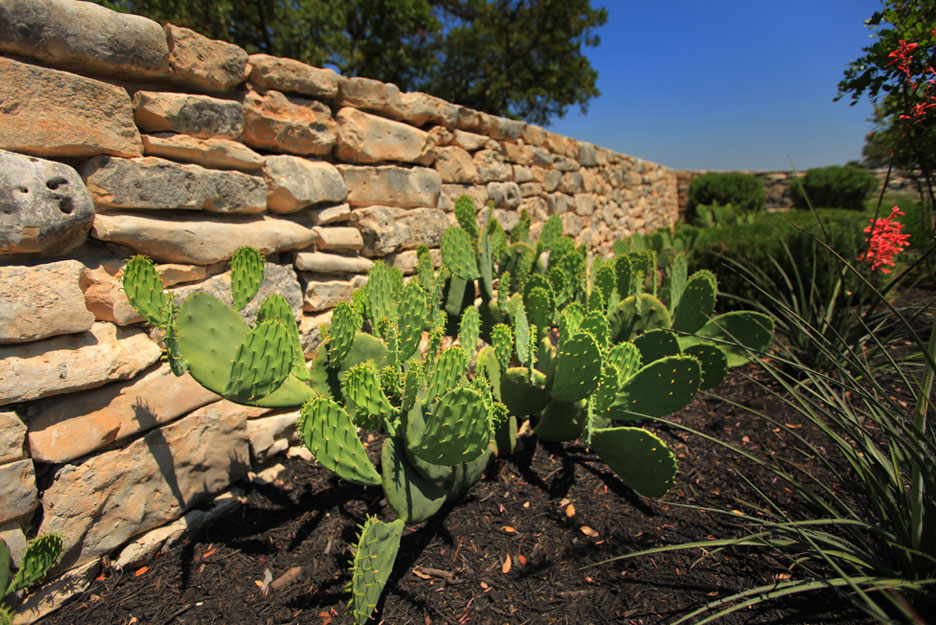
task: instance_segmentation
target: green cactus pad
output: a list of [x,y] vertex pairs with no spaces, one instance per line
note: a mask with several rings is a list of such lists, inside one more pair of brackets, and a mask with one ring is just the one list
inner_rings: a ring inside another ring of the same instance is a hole
[[346,611],[352,615],[355,625],[365,625],[375,609],[391,572],[399,549],[404,523],[401,518],[388,523],[381,522],[375,517],[368,517],[361,531],[351,564],[352,579],[350,584],[351,598]]
[[598,388],[593,395],[593,399],[594,409],[600,413],[606,411],[613,403],[624,379],[618,366],[612,362],[605,360],[602,364],[602,372],[600,382]]
[[404,360],[411,358],[416,352],[426,324],[428,310],[424,291],[417,281],[411,281],[403,289],[399,311],[399,331],[400,341],[399,345],[400,357]]
[[195,293],[184,300],[178,315],[179,350],[189,364],[189,371],[196,380],[211,391],[223,396],[227,384],[232,364],[238,347],[250,329],[237,312],[213,296],[205,293]]
[[383,477],[383,490],[388,502],[396,516],[409,524],[419,523],[429,518],[439,510],[446,500],[446,494],[443,488],[437,484],[424,478],[406,459],[406,445],[399,436],[386,438],[383,444],[381,466]]
[[494,298],[494,255],[492,249],[491,238],[487,233],[486,228],[482,229],[480,249],[478,257],[480,277],[480,284],[482,292],[482,296],[487,302]]
[[436,484],[441,484],[451,473],[453,468],[449,466],[436,464],[421,459],[414,451],[422,440],[425,430],[425,421],[426,415],[421,402],[415,402],[413,406],[406,414],[405,429],[405,449],[407,461],[423,478]]
[[550,338],[547,334],[539,340],[536,345],[536,368],[545,375],[547,379],[552,379],[555,374],[557,355],[557,351],[556,347],[552,345]]
[[617,281],[614,266],[610,264],[603,264],[596,270],[593,287],[600,291],[605,302],[610,302],[612,294],[616,292],[616,285]]
[[251,301],[258,291],[263,279],[264,269],[264,259],[262,254],[257,250],[251,247],[244,246],[236,250],[231,261],[231,287],[234,306],[237,310],[241,310]]
[[550,265],[546,272],[546,276],[554,294],[556,308],[559,308],[568,301],[572,296],[572,289],[569,283],[569,278],[565,272],[561,267]]
[[376,367],[373,362],[369,361],[351,367],[342,377],[341,383],[348,410],[354,412],[353,407],[361,414],[359,419],[355,419],[356,424],[369,430],[378,430],[382,424],[384,418],[390,418],[396,411],[390,403],[382,389],[380,377]]
[[460,385],[464,379],[468,364],[468,359],[464,350],[456,345],[443,351],[434,364],[429,376],[427,396],[431,402],[435,398]]
[[328,363],[331,368],[339,367],[349,352],[355,337],[355,333],[360,330],[361,319],[347,302],[340,302],[334,307],[327,346]]
[[672,320],[672,328],[678,332],[695,333],[701,329],[709,319],[714,310],[717,288],[717,279],[709,270],[702,270],[696,272],[690,277],[675,309]]
[[457,222],[473,241],[479,237],[479,228],[477,218],[477,210],[474,202],[470,196],[466,195],[462,195],[456,199],[454,211]]
[[452,274],[467,281],[474,280],[480,277],[480,273],[472,244],[472,237],[467,231],[459,227],[455,226],[447,229],[443,235],[441,246],[442,261]]
[[367,295],[368,313],[372,326],[375,330],[380,319],[385,318],[396,323],[398,316],[399,297],[400,293],[395,290],[395,281],[392,275],[392,269],[384,261],[379,260],[374,262],[368,275],[368,281],[365,287]]
[[563,223],[561,219],[558,215],[552,215],[544,224],[538,240],[538,245],[545,251],[552,249],[553,245],[560,239],[563,233]]
[[727,373],[728,367],[728,361],[724,352],[718,347],[708,344],[697,344],[686,348],[685,353],[698,359],[700,363],[702,376],[700,384],[700,390],[704,390],[715,387],[723,381]]
[[641,293],[637,295],[631,295],[620,302],[608,313],[608,318],[612,336],[615,343],[631,340],[637,335],[645,331],[656,328],[669,328],[671,324],[671,319],[668,311],[661,301],[652,295],[645,293]]
[[361,332],[357,332],[354,336],[351,347],[345,357],[342,361],[339,370],[339,374],[343,374],[351,367],[357,364],[372,360],[379,370],[387,365],[387,348],[385,343],[375,336]]
[[454,466],[449,476],[442,485],[448,500],[455,500],[463,496],[470,488],[474,483],[478,481],[483,474],[491,460],[493,453],[490,448],[485,448],[484,452],[477,458],[469,463],[465,463]]
[[[14,593],[25,589],[44,578],[47,573],[54,565],[63,549],[63,540],[55,534],[45,534],[31,541],[23,555],[20,563],[20,567],[9,586],[5,587],[6,593]],[[4,587],[0,587],[0,599],[2,599]]]
[[622,481],[644,497],[660,497],[666,494],[674,484],[677,471],[677,462],[675,456],[660,438],[645,429],[630,427],[617,427],[593,430],[591,447],[597,454],[618,476]]
[[594,337],[586,332],[580,332],[572,336],[564,338],[559,347],[557,358],[556,370],[550,394],[555,399],[566,402],[576,402],[586,397],[598,387],[601,373],[601,359],[600,350]]
[[675,311],[678,307],[679,303],[688,283],[688,258],[687,254],[680,252],[675,257],[669,267],[667,274],[667,288],[669,295],[669,307],[671,311]]
[[610,343],[610,328],[606,317],[602,311],[590,311],[582,320],[579,329],[589,333],[595,338],[600,348],[604,349],[608,347]]
[[423,370],[422,363],[414,361],[409,364],[404,376],[404,384],[402,400],[401,411],[404,414],[410,411],[415,404],[419,393],[421,389],[421,382],[423,374]]
[[644,366],[623,383],[607,415],[614,419],[623,420],[630,420],[648,417],[661,417],[680,410],[690,401],[698,390],[701,379],[701,367],[698,360],[689,356],[670,356]]
[[524,416],[537,413],[543,409],[550,401],[550,395],[546,387],[547,378],[542,373],[536,370],[533,371],[533,379],[531,383],[529,372],[526,368],[518,367],[508,369],[501,375],[501,400],[507,407],[510,414],[518,416]]
[[472,305],[474,301],[474,282],[463,279],[457,276],[452,276],[449,281],[446,295],[445,310],[450,316],[458,318],[466,307]]
[[174,375],[180,376],[188,371],[188,363],[182,355],[180,348],[178,332],[178,316],[179,308],[174,302],[174,293],[169,292],[166,295],[165,305],[167,313],[167,322],[163,325],[164,335],[163,340],[165,347],[165,357],[170,366],[170,369]]
[[429,248],[425,244],[417,246],[417,276],[420,284],[427,293],[434,292],[436,279],[435,274],[434,265]]
[[629,379],[639,370],[642,365],[642,358],[639,349],[632,342],[623,342],[615,345],[608,351],[607,360],[616,365],[621,376],[622,381]]
[[635,273],[632,261],[628,255],[623,255],[615,259],[616,288],[620,299],[623,300],[630,296],[635,294],[635,290],[634,277]]
[[239,402],[250,401],[267,396],[280,387],[292,370],[293,354],[289,334],[284,324],[275,319],[268,319],[249,331],[237,347],[223,395]]
[[309,372],[306,367],[304,355],[299,335],[297,321],[289,304],[283,296],[276,294],[272,294],[266,298],[259,308],[257,316],[257,325],[268,319],[275,319],[281,322],[286,328],[289,335],[289,341],[293,351],[292,359],[293,365],[290,373],[300,380],[309,381]]
[[[11,556],[10,551],[6,543],[0,538],[0,601],[9,593],[8,589],[10,581],[11,571]],[[0,611],[0,624],[7,625],[1,618],[4,616],[2,611]],[[10,622],[13,620],[11,616]]]
[[[540,332],[545,332],[553,323],[554,310],[552,293],[548,288],[538,287],[531,289],[525,288],[524,305],[529,317],[530,322],[542,331]],[[529,280],[527,286],[529,288]]]
[[711,338],[726,354],[729,367],[741,366],[767,348],[775,331],[773,320],[767,315],[751,311],[735,311],[715,317],[707,323],[692,337],[681,337],[681,344],[684,348]]
[[156,326],[162,326],[167,323],[168,319],[165,303],[165,294],[161,280],[156,271],[152,260],[144,256],[133,256],[123,267],[122,286],[129,301],[136,311],[142,315],[149,324]]
[[382,483],[381,477],[369,459],[366,451],[356,433],[353,421],[341,406],[329,397],[317,397],[307,401],[302,405],[296,430],[304,444],[322,466],[336,473],[339,478],[361,485],[378,485]]
[[422,438],[412,450],[417,456],[431,463],[452,466],[473,460],[479,456],[487,446],[490,438],[491,428],[489,410],[481,394],[471,387],[454,388],[443,395],[431,410],[431,414],[427,417]]
[[648,364],[665,357],[677,355],[681,353],[678,341],[676,335],[672,330],[658,328],[645,332],[633,340],[633,344],[637,347],[641,354],[641,360],[644,364]]
[[585,401],[577,401],[571,403],[553,399],[543,410],[533,431],[537,438],[546,442],[561,442],[574,440],[580,437],[584,430],[587,417],[587,406]]
[[533,267],[536,260],[536,254],[534,249],[526,242],[513,242],[508,250],[507,269],[511,272],[514,285],[516,291],[521,293],[527,279]]
[[509,246],[507,235],[496,219],[491,219],[488,224],[488,229],[490,233],[491,249],[493,261],[499,265],[503,264],[507,255]]
[[578,302],[572,302],[562,310],[559,320],[559,329],[560,337],[565,336],[571,336],[577,332],[586,314],[585,310]]
[[493,347],[489,346],[484,346],[478,353],[475,368],[475,377],[483,377],[490,385],[494,399],[500,402],[500,380],[502,370]]
[[495,426],[494,439],[497,455],[503,457],[511,454],[515,451],[517,440],[518,424],[516,415],[509,415],[506,419],[500,422]]
[[521,243],[529,244],[530,240],[530,236],[529,232],[531,224],[531,218],[527,209],[522,209],[518,222],[510,232],[510,239],[512,243],[523,242]]
[[513,333],[510,327],[505,324],[497,324],[492,328],[491,335],[491,343],[501,369],[505,371],[509,367],[512,353],[513,353]]
[[459,327],[459,338],[460,346],[465,350],[467,354],[473,354],[476,350],[480,334],[480,311],[474,306],[470,306],[463,312]]
[[517,308],[515,315],[513,316],[515,345],[517,355],[521,364],[529,367],[533,367],[533,354],[531,348],[533,338],[525,308],[521,303]]

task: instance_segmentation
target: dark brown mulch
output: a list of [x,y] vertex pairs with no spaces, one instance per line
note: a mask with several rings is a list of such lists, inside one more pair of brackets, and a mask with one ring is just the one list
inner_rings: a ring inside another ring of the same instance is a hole
[[[676,505],[716,500],[730,509],[732,497],[754,497],[735,472],[742,470],[791,508],[801,505],[765,473],[706,439],[666,425],[655,427],[679,456],[680,472],[675,488],[658,502],[637,495],[578,444],[546,445],[525,437],[514,455],[496,461],[466,496],[423,525],[405,532],[400,554],[374,620],[390,625],[427,624],[667,623],[705,603],[756,585],[772,583],[790,574],[781,562],[759,553],[736,549],[715,552],[698,549],[597,565],[617,555],[654,546],[744,534],[734,519]],[[268,625],[294,623],[322,625],[350,623],[345,615],[348,549],[367,513],[392,518],[379,489],[340,484],[330,472],[294,458],[273,486],[244,485],[249,499],[237,514],[214,525],[197,538],[134,570],[107,570],[87,592],[45,621],[51,624],[193,624]],[[751,450],[762,446],[780,453],[789,452],[784,432],[713,397],[699,396],[673,420]],[[822,592],[735,613],[722,623],[861,623],[864,619]],[[750,366],[734,372],[717,392],[739,403],[761,407],[808,439],[817,435],[746,377],[755,371]],[[259,588],[265,577],[279,580],[266,595]]]

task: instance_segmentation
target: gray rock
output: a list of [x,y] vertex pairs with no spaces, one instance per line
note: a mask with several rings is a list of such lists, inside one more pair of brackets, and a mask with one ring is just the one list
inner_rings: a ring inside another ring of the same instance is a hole
[[361,231],[365,245],[364,253],[369,256],[382,256],[404,249],[411,249],[423,244],[433,248],[440,245],[443,234],[450,224],[449,218],[444,211],[432,208],[424,208],[408,210],[390,206],[371,206],[354,211],[353,221]]
[[325,202],[343,202],[347,197],[347,188],[341,175],[333,165],[324,161],[312,161],[298,156],[282,155],[266,156],[264,171],[264,177],[267,183],[267,204],[270,211],[280,213],[289,213],[298,211],[309,206]]
[[245,123],[243,108],[239,102],[206,96],[166,92],[138,91],[133,96],[134,118],[139,128],[151,132],[163,132],[168,131],[187,134],[203,138],[219,138],[237,140],[243,132]]
[[90,329],[95,320],[94,314],[87,309],[80,283],[84,266],[78,260],[66,260],[32,267],[15,265],[0,268],[0,343],[33,341],[55,335],[82,332]]
[[243,81],[246,76],[248,56],[244,50],[233,44],[208,38],[189,29],[167,24],[165,30],[169,51],[169,62],[175,80],[211,92],[225,92]]
[[35,471],[32,459],[24,459],[0,465],[0,500],[3,504],[0,508],[0,523],[20,518],[34,510],[38,504],[38,499],[35,482]]
[[494,202],[495,207],[500,208],[516,208],[521,203],[521,195],[519,185],[515,182],[492,182],[487,185],[489,200]]
[[581,165],[587,167],[598,166],[598,155],[596,146],[594,144],[586,142],[580,142],[580,151],[578,159]]
[[65,164],[0,150],[0,238],[0,257],[15,254],[36,254],[40,256],[63,255],[81,245],[85,240],[94,218],[94,206],[91,197],[76,170]]
[[343,165],[338,167],[344,178],[349,192],[348,201],[352,207],[376,204],[392,205],[402,207],[418,207],[435,206],[441,189],[441,178],[435,170],[420,167],[406,168],[391,166],[357,166]]
[[263,54],[253,54],[248,58],[251,66],[250,81],[252,86],[262,91],[273,90],[281,92],[292,92],[317,98],[334,98],[338,93],[338,76],[332,69],[317,68],[292,59],[281,58]]
[[26,426],[15,412],[8,410],[4,410],[0,412],[0,463],[7,463],[25,458],[24,446],[26,433]]

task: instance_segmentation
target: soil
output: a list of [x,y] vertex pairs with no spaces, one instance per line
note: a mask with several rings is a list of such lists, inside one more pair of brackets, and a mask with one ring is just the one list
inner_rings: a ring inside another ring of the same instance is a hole
[[[422,525],[405,531],[396,565],[372,622],[393,625],[577,624],[618,623],[631,625],[670,622],[705,604],[752,587],[789,579],[787,565],[762,552],[737,547],[723,550],[695,549],[606,562],[617,555],[658,546],[744,535],[747,529],[735,518],[684,506],[715,504],[730,511],[737,501],[756,497],[739,474],[755,482],[795,515],[803,506],[768,473],[710,440],[665,423],[650,425],[679,457],[680,471],[674,488],[659,501],[638,496],[580,444],[550,445],[522,436],[515,454],[494,460],[482,479],[465,496]],[[88,590],[43,622],[51,624],[120,624],[341,625],[352,622],[345,612],[350,546],[367,514],[393,519],[379,488],[362,488],[338,481],[331,472],[293,457],[273,484],[241,483],[248,500],[232,518],[226,518],[193,539],[133,570],[106,569]],[[820,443],[821,435],[760,386],[768,381],[753,364],[735,370],[712,394],[700,393],[687,408],[668,419],[748,450],[792,455],[792,433]],[[764,604],[726,616],[720,623],[866,623],[866,618],[826,591]],[[789,428],[779,428],[724,400],[762,410]],[[371,452],[379,451],[380,440],[370,441]]]

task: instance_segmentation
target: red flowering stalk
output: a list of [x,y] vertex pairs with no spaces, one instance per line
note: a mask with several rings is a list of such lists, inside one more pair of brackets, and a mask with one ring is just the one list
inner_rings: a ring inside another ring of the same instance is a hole
[[870,265],[872,271],[880,269],[882,273],[892,273],[886,266],[894,266],[893,258],[909,245],[909,234],[901,234],[903,225],[894,218],[898,215],[903,215],[898,206],[894,206],[889,216],[883,219],[870,219],[871,225],[867,226],[863,231],[869,235],[866,239],[867,248],[857,260],[866,260]]
[[916,43],[909,43],[901,39],[897,50],[892,51],[888,56],[893,59],[887,65],[897,64],[897,69],[903,73],[911,85],[916,89],[916,84],[911,75],[910,67],[910,63],[912,59],[914,49],[920,44]]

